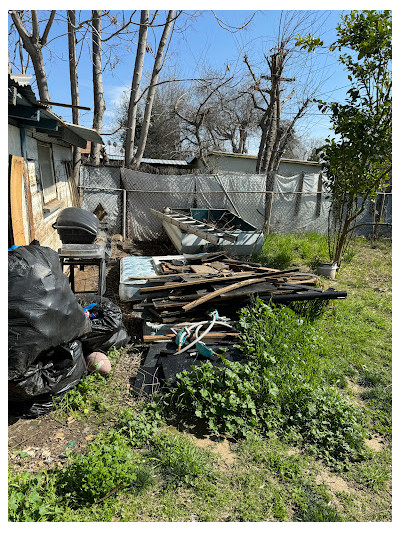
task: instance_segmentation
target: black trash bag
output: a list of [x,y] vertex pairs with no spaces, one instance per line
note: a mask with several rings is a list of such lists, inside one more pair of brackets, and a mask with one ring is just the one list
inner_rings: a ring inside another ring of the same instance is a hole
[[81,341],[75,340],[42,353],[32,365],[27,369],[23,378],[17,381],[9,381],[8,399],[10,412],[35,417],[46,413],[51,410],[54,406],[64,395],[78,384],[87,371],[86,364],[83,354]]
[[78,297],[80,304],[85,307],[93,303],[97,303],[90,311],[91,332],[81,338],[84,355],[86,356],[95,351],[107,352],[111,347],[119,348],[126,345],[130,341],[130,337],[127,332],[123,323],[121,309],[107,298],[98,296],[83,295]]
[[9,350],[8,361],[9,371],[8,380],[17,380],[25,375],[26,371],[41,353],[55,347],[72,341],[91,331],[90,322],[85,315],[69,285],[68,277],[62,272],[58,254],[52,249],[36,245],[30,245],[16,248],[8,253],[8,345]]

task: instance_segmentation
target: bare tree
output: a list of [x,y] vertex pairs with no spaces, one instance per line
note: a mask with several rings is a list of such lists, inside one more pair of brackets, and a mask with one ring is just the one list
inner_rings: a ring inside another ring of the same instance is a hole
[[[67,10],[68,26],[68,37],[69,59],[70,82],[72,111],[72,123],[80,125],[79,99],[78,79],[77,70],[76,38],[75,28],[76,24],[76,17],[75,10]],[[79,177],[79,172],[81,160],[81,152],[79,146],[73,146],[73,170],[75,182],[78,183]]]
[[146,104],[144,114],[142,127],[137,149],[132,166],[135,169],[139,168],[140,163],[144,153],[149,129],[151,115],[154,99],[160,71],[162,67],[163,57],[169,35],[173,26],[175,18],[175,10],[169,10],[160,40],[155,60],[149,87],[147,94]]
[[[295,76],[289,77],[284,75],[290,68],[290,62],[296,52],[296,59],[298,63],[298,53],[295,47],[295,38],[303,27],[309,28],[313,22],[311,13],[284,12],[281,17],[276,43],[268,55],[264,54],[267,71],[257,75],[247,55],[243,57],[250,76],[251,82],[248,92],[252,99],[254,108],[261,112],[261,119],[259,123],[261,130],[261,135],[256,166],[257,172],[273,172],[277,170],[282,155],[289,140],[293,137],[295,124],[304,115],[316,88],[310,80],[305,84],[293,85],[296,80]],[[291,101],[292,119],[282,121],[282,108]],[[296,97],[296,103],[293,102]]]
[[40,100],[48,103],[50,99],[42,48],[46,46],[49,33],[56,14],[55,9],[51,12],[41,36],[40,35],[39,19],[37,10],[31,10],[31,32],[29,32],[23,18],[23,12],[18,10],[13,10],[9,12],[18,33],[22,41],[24,49],[25,49],[32,61],[38,88]]
[[129,168],[133,162],[134,154],[134,146],[136,122],[138,108],[140,88],[144,59],[147,43],[147,36],[149,24],[149,10],[141,10],[140,25],[138,41],[135,64],[134,68],[131,91],[128,110],[127,125],[127,131],[125,145],[125,166]]
[[207,152],[212,149],[217,149],[223,147],[223,141],[218,135],[215,129],[211,126],[215,121],[219,106],[219,90],[233,79],[233,76],[226,78],[224,74],[216,80],[215,75],[211,76],[206,74],[204,78],[197,81],[194,87],[180,96],[177,100],[174,107],[175,112],[182,121],[183,125],[183,141],[192,147],[206,168],[210,168],[207,161]]
[[260,118],[260,114],[258,110],[254,108],[250,95],[235,84],[234,86],[224,86],[219,89],[217,96],[218,100],[212,114],[210,114],[206,123],[209,133],[218,139],[224,144],[228,143],[229,148],[233,153],[244,154],[248,152],[247,145],[249,136],[256,132]]
[[[101,27],[101,10],[92,10],[92,51],[93,73],[93,96],[94,100],[93,115],[93,128],[100,134],[102,130],[104,113],[106,108],[104,99],[103,90],[102,56]],[[98,165],[100,164],[100,152],[101,146],[97,143],[91,143],[91,160],[93,164]]]

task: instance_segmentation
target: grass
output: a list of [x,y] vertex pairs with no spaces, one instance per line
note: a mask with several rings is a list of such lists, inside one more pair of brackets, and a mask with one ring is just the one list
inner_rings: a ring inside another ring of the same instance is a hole
[[[20,473],[9,469],[9,520],[14,521],[128,522],[141,521],[181,521],[216,522],[221,521],[356,522],[391,521],[391,243],[383,239],[372,244],[364,239],[357,239],[335,279],[324,284],[348,292],[348,298],[331,304],[308,325],[296,331],[288,325],[291,319],[276,321],[275,340],[253,316],[248,315],[247,351],[257,357],[281,358],[281,365],[268,364],[268,379],[278,388],[268,400],[271,405],[299,405],[300,410],[290,412],[296,423],[290,425],[284,417],[266,431],[254,430],[228,441],[215,437],[205,449],[188,428],[177,430],[173,420],[167,420],[161,404],[155,401],[144,404],[122,405],[120,385],[112,376],[106,380],[86,378],[57,408],[56,415],[63,419],[72,415],[83,425],[90,419],[98,421],[98,435],[84,454],[69,453],[67,466],[36,474]],[[305,269],[323,256],[326,244],[321,236],[271,236],[266,240],[262,263],[280,268],[295,265]],[[338,461],[328,461],[322,450],[334,450],[335,434],[322,429],[321,421],[328,420],[327,430],[351,430],[354,421],[349,419],[349,426],[340,426],[343,415],[342,411],[330,419],[338,405],[347,414],[349,405],[362,414],[358,421],[365,435],[364,454],[356,460],[349,460],[344,452]],[[237,382],[234,366],[226,377],[237,397],[244,401],[250,419],[259,394],[239,387],[246,381],[245,372]],[[306,400],[300,401],[299,391],[294,384],[308,382]],[[288,326],[286,347],[280,353],[278,347],[285,334],[282,324]],[[262,414],[261,422],[278,418],[272,412]],[[267,341],[263,345],[251,327],[252,323]],[[289,380],[290,368],[296,368],[296,376]],[[312,341],[306,331],[313,332],[319,338]],[[308,437],[310,430],[319,437],[314,441]],[[230,451],[229,462],[220,450]],[[118,364],[119,353],[114,353],[113,363]],[[298,414],[305,415],[306,422],[299,421]],[[103,425],[107,414],[107,428]]]

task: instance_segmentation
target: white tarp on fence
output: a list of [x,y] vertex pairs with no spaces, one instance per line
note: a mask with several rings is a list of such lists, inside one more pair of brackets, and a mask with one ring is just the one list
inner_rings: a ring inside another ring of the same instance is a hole
[[[197,207],[202,208],[227,209],[258,229],[263,229],[265,218],[265,203],[266,177],[265,175],[256,175],[230,174],[228,175],[200,175],[196,176],[196,195]],[[221,191],[221,193],[215,193],[215,191]]]
[[[161,211],[164,207],[188,209],[192,207],[222,209],[228,209],[258,229],[264,228],[266,213],[266,175],[237,174],[221,175],[153,175],[121,168],[122,183],[128,192],[128,234],[132,239],[142,241],[162,236],[162,221],[150,213],[150,208]],[[310,231],[326,233],[328,224],[329,199],[327,201],[325,187],[318,196],[318,174],[310,174],[303,177],[303,187],[298,186],[301,175],[288,178],[276,175],[274,183],[274,194],[272,202],[270,231],[276,233]],[[295,194],[300,188],[303,194]]]
[[[122,182],[122,186],[127,192],[127,234],[130,239],[141,241],[147,241],[163,236],[162,221],[150,213],[150,208],[161,211],[164,207],[188,209],[193,207],[204,208],[228,209],[258,229],[262,229],[270,214],[269,233],[290,233],[313,232],[326,235],[328,228],[328,217],[330,202],[324,181],[319,191],[319,174],[310,174],[287,177],[275,175],[272,199],[271,191],[267,191],[267,176],[255,174],[195,175],[159,175],[111,167],[81,167],[81,185],[83,193],[83,207],[92,211],[100,202],[108,212],[105,220],[109,233],[120,233],[122,226],[122,194],[120,188],[120,175]],[[358,221],[363,224],[355,233],[367,235],[371,233],[374,220],[379,220],[381,210],[379,202],[370,202]],[[389,224],[380,228],[381,234],[391,234],[391,194],[382,195],[381,201],[385,201],[381,216]],[[269,210],[271,198],[272,204]]]
[[189,175],[172,176],[166,175],[155,175],[121,168],[121,174],[122,182],[127,191],[127,217],[128,235],[132,240],[145,241],[151,240],[162,235],[162,223],[160,219],[150,213],[150,208],[160,211],[165,207],[176,208],[190,208],[193,204],[195,189],[195,175]]
[[327,192],[324,182],[320,193],[318,190],[319,174],[310,174],[302,175],[301,174],[291,177],[284,177],[276,175],[273,189],[274,193],[271,214],[270,233],[316,232],[322,234],[328,233],[328,216],[330,205],[330,201],[327,197]]

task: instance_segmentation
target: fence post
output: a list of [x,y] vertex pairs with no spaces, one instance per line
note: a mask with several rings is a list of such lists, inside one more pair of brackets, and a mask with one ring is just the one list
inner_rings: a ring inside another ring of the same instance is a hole
[[295,199],[295,203],[294,216],[298,216],[299,215],[301,202],[303,189],[304,183],[304,179],[305,175],[304,172],[301,172],[299,179],[298,187],[296,192],[297,192]]
[[272,192],[268,193],[268,202],[267,217],[267,221],[265,234],[268,235],[269,235],[270,231],[270,226],[271,218],[272,208],[274,193],[271,191]]
[[270,227],[272,210],[273,199],[274,195],[273,191],[275,182],[275,172],[270,171],[267,173],[266,184],[266,197],[265,216],[265,220],[264,225],[265,229],[264,234],[269,235],[270,231]]
[[127,192],[124,188],[122,191],[122,233],[123,241],[127,240],[126,239],[126,221],[127,215]]

